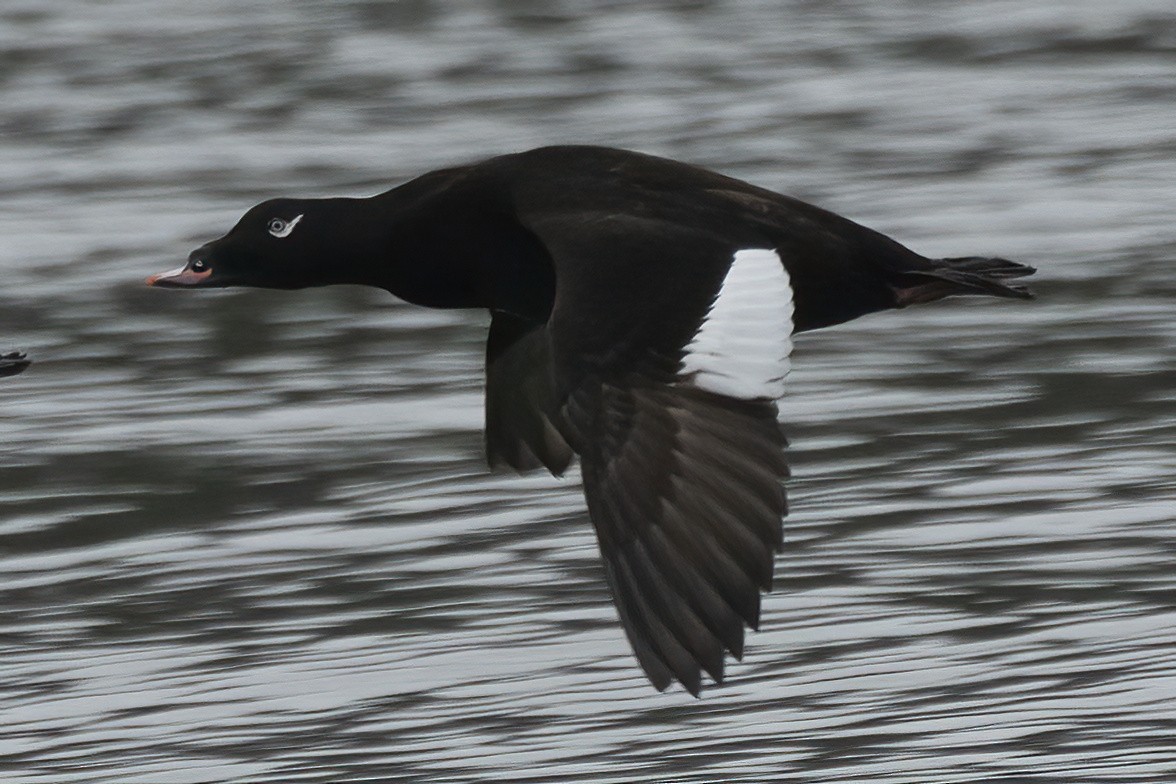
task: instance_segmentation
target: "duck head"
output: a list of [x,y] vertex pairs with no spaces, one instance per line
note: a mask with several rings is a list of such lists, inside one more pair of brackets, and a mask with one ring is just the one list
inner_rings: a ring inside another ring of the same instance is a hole
[[331,199],[273,199],[251,208],[227,234],[192,251],[185,266],[147,277],[146,285],[169,288],[211,288],[235,286],[247,286],[280,289],[296,289],[338,282],[332,274],[332,262],[340,257],[340,248],[333,242],[340,229]]

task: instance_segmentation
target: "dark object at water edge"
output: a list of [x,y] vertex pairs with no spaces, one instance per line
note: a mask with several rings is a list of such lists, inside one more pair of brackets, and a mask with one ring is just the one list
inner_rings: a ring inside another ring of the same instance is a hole
[[25,354],[20,352],[8,352],[10,353],[0,354],[0,377],[13,376],[23,372],[32,363],[27,358]]

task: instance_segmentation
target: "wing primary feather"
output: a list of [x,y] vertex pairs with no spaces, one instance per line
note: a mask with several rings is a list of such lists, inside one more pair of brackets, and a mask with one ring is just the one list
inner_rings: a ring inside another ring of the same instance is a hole
[[710,630],[737,659],[741,659],[744,640],[744,630],[743,619],[710,582],[704,573],[685,551],[679,550],[667,536],[660,525],[653,525],[647,532],[647,548],[650,560],[656,564],[673,564],[672,570],[663,568],[668,580],[673,582],[679,594],[686,598]]
[[643,619],[649,642],[665,667],[671,671],[673,675],[692,695],[697,697],[701,690],[701,667],[692,655],[658,617],[641,591],[628,559],[623,552],[619,552],[615,564],[621,577],[619,583],[628,588],[632,605]]
[[714,501],[705,490],[708,486],[699,484],[698,478],[675,476],[673,481],[674,495],[674,506],[697,527],[703,527],[724,552],[739,566],[740,570],[755,585],[764,590],[770,589],[775,548],[746,527],[738,516]]
[[[607,484],[608,492],[623,499],[631,518],[647,522],[642,528],[671,546],[660,548],[666,558],[673,558],[679,563],[688,563],[704,577],[703,584],[707,585],[736,616],[754,625],[758,619],[759,599],[755,582],[708,528],[692,526],[683,511],[675,506],[672,492],[663,497],[644,492],[646,483],[630,481],[636,473],[629,473],[624,476],[611,476]],[[720,636],[727,640],[736,638],[728,630]],[[742,645],[742,630],[738,633],[738,645]],[[618,521],[614,525],[626,525]]]
[[671,499],[664,499],[662,503],[669,509],[660,519],[664,533],[681,548],[692,549],[693,562],[703,568],[717,591],[738,615],[753,629],[758,628],[760,602],[758,586],[745,569],[714,536],[709,529],[692,528],[687,525],[682,513]]
[[640,511],[625,504],[632,497],[622,493],[608,493],[599,499],[598,513],[615,537],[612,545],[619,576],[618,589],[630,591],[629,603],[636,609],[639,621],[633,631],[639,636],[643,630],[650,645],[660,660],[671,668],[679,680],[696,694],[701,684],[698,670],[701,665],[714,677],[722,675],[722,645],[699,618],[687,601],[670,586],[644,547],[641,536],[649,529],[643,526],[627,525]]
[[606,581],[610,589],[621,623],[638,663],[652,684],[660,691],[664,691],[676,677],[653,646],[652,638],[644,615],[637,603],[635,593],[631,585],[626,582],[623,574],[618,568],[615,555],[606,552],[604,559]]
[[683,648],[691,655],[696,666],[700,665],[718,684],[723,680],[723,646],[720,640],[700,617],[691,603],[666,574],[672,562],[655,563],[641,539],[634,539],[629,544],[626,561],[643,589],[643,595],[657,617]]

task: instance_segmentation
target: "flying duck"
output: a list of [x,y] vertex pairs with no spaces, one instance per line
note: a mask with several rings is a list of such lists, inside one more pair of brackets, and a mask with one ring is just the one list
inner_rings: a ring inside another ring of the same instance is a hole
[[786,441],[776,418],[794,335],[873,313],[970,293],[1029,300],[1031,292],[1009,281],[1035,272],[1028,266],[995,257],[928,258],[871,229],[809,204],[697,166],[623,150],[584,146],[545,147],[429,173],[370,198],[272,199],[250,209],[227,234],[192,251],[185,266],[146,279],[151,286],[183,288],[242,286],[289,289],[336,284],[373,285],[409,302],[435,308],[487,308],[491,316],[486,356],[485,445],[489,465],[561,473],[579,456],[588,512],[598,537],[608,584],[637,661],[654,686],[662,691],[676,680],[697,697],[704,672],[721,684],[726,653],[742,658],[745,626],[758,629],[761,591],[770,589],[775,554],[782,549]]

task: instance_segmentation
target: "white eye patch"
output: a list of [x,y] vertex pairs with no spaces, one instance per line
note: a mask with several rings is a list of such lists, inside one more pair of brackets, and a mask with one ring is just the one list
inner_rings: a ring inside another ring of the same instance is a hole
[[300,214],[289,221],[279,218],[274,218],[270,220],[267,226],[268,232],[273,236],[279,238],[284,238],[290,235],[296,226],[303,218],[303,214]]

